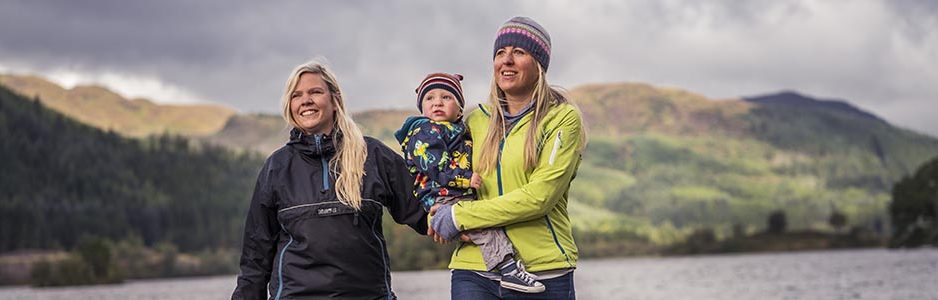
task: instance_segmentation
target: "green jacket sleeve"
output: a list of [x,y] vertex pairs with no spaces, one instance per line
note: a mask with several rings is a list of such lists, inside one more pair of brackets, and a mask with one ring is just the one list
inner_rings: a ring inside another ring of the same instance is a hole
[[483,228],[498,227],[530,220],[547,215],[566,194],[581,159],[582,124],[579,112],[575,109],[570,109],[555,117],[555,121],[547,123],[544,133],[543,145],[540,151],[537,167],[533,170],[528,182],[521,187],[496,198],[473,201],[460,201],[453,208],[458,228],[463,231]]

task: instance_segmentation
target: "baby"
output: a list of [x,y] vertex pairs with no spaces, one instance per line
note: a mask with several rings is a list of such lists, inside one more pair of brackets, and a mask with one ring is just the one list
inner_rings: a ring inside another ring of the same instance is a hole
[[[394,135],[401,144],[405,160],[411,174],[415,174],[414,191],[417,198],[428,211],[436,203],[444,204],[467,200],[474,200],[474,190],[481,185],[480,177],[472,172],[471,164],[472,144],[468,129],[462,120],[464,99],[460,82],[463,78],[460,74],[432,73],[427,76],[416,89],[417,96],[417,107],[423,115],[409,117]],[[467,233],[472,242],[480,246],[486,267],[490,271],[501,275],[501,287],[528,293],[539,293],[545,290],[544,285],[536,280],[533,275],[525,271],[522,262],[515,260],[513,246],[502,228],[491,228]]]

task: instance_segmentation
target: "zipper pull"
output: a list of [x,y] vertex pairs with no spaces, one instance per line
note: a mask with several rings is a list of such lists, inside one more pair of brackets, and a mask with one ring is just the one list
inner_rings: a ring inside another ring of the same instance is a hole
[[359,212],[356,211],[354,214],[354,218],[353,223],[354,226],[358,226],[359,222],[359,218],[360,218]]

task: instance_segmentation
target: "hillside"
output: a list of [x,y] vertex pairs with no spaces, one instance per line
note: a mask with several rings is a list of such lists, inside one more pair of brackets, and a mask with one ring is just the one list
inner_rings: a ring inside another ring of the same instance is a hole
[[624,83],[620,84],[595,84],[580,86],[570,91],[571,98],[580,108],[590,129],[590,134],[601,136],[621,136],[649,132],[690,136],[699,135],[710,135],[717,133],[728,135],[739,135],[745,131],[746,125],[744,118],[750,111],[754,105],[740,101],[714,101],[700,95],[673,88],[659,88],[647,84]]
[[841,102],[827,101],[808,101],[809,97],[797,95],[798,102],[779,101],[711,100],[688,92],[639,84],[584,85],[570,92],[583,111],[590,128],[591,140],[580,174],[571,192],[573,197],[590,210],[607,210],[600,218],[589,218],[590,228],[646,228],[653,240],[664,242],[674,238],[667,227],[686,234],[689,228],[714,227],[721,236],[729,235],[733,223],[744,225],[750,232],[761,229],[770,210],[785,209],[793,228],[829,229],[825,222],[833,209],[845,211],[851,225],[866,225],[885,218],[891,185],[915,167],[938,154],[938,139],[892,126],[878,118]]
[[216,133],[224,126],[229,117],[234,115],[235,111],[224,106],[207,104],[187,105],[160,105],[145,99],[137,99],[129,100],[107,89],[97,86],[77,86],[71,89],[65,89],[56,84],[35,76],[0,75],[0,84],[21,95],[38,99],[45,105],[70,117],[82,122],[104,130],[112,130],[123,135],[133,137],[144,137],[150,135],[167,133],[191,136],[204,136]]
[[747,101],[762,104],[777,105],[781,105],[789,107],[795,107],[808,108],[817,110],[820,109],[824,110],[837,111],[883,122],[885,121],[871,113],[862,110],[849,104],[842,100],[829,100],[815,99],[801,95],[796,92],[788,91],[774,94],[750,97],[743,98]]
[[372,110],[353,114],[353,119],[358,123],[364,134],[376,137],[386,142],[392,143],[392,148],[397,149],[396,143],[393,136],[394,132],[400,129],[402,123],[408,116],[420,114],[415,110]]
[[83,124],[45,107],[40,102],[26,99],[0,86],[0,156],[5,159],[0,177],[0,252],[27,249],[71,249],[83,235],[92,235],[114,240],[135,239],[147,246],[165,244],[181,251],[195,251],[234,247],[240,243],[243,213],[262,158],[254,153],[236,154],[226,149],[208,146],[193,147],[187,139],[169,136],[156,136],[141,140],[130,139]]
[[[252,114],[250,115],[236,115],[230,118],[221,130],[215,134],[200,139],[212,143],[238,149],[247,149],[266,154],[271,153],[285,144],[289,136],[289,129],[282,117],[278,115],[264,114]],[[398,129],[402,120],[412,113],[404,110],[373,110],[353,114],[353,118],[358,124],[365,135],[372,136],[382,140],[394,149],[399,149],[393,137],[393,132]]]
[[289,137],[289,129],[284,120],[280,116],[274,115],[253,114],[249,115],[236,115],[229,118],[223,127],[219,131],[212,135],[205,137],[202,139],[211,143],[224,146],[235,149],[246,149],[258,152],[264,155],[268,155],[285,144]]
[[[66,89],[43,78],[32,76],[0,75],[0,86],[5,86],[17,94],[37,99],[44,105],[78,121],[106,131],[110,130],[127,137],[142,137],[167,133],[181,135],[235,149],[246,149],[265,154],[271,153],[285,144],[289,131],[280,115],[262,114],[236,114],[235,110],[224,106],[207,104],[177,105],[156,104],[146,99],[129,100],[107,89],[97,86],[77,86],[71,89]],[[366,134],[381,138],[389,143],[393,142],[393,129],[383,128],[416,112],[407,110],[373,110],[352,114]]]

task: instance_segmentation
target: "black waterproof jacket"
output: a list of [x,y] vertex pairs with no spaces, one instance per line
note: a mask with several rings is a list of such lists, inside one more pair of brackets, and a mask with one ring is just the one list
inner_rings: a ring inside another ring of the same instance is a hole
[[393,299],[389,267],[390,263],[382,230],[382,208],[387,208],[396,223],[409,225],[420,234],[425,234],[427,214],[413,196],[413,177],[409,173],[402,158],[378,140],[365,137],[368,152],[362,189],[363,198],[361,211],[356,211],[338,201],[333,185],[336,179],[334,172],[330,172],[328,163],[335,153],[335,142],[327,135],[304,135],[294,129],[288,144],[271,154],[259,174],[247,216],[239,274],[232,299],[263,299],[268,297],[272,299],[315,299],[328,298],[351,299]]

